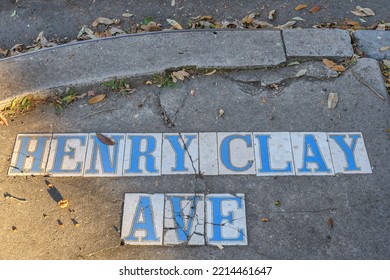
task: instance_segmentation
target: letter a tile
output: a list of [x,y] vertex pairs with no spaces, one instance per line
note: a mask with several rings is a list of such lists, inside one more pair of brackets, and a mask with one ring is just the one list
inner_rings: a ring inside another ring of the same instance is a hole
[[164,236],[164,245],[175,245],[179,244],[198,245],[205,245],[204,226],[204,194],[166,194],[165,199]]
[[8,175],[13,176],[19,175],[23,176],[32,175],[45,175],[45,172],[49,153],[52,134],[19,134],[16,140]]
[[164,198],[164,194],[136,194],[126,193],[125,195],[124,208],[121,237],[126,244],[135,245],[163,245],[163,230]]
[[206,241],[208,245],[248,245],[247,236],[246,221],[245,202],[245,198],[244,194],[238,194],[234,195],[228,194],[210,194],[206,196]]

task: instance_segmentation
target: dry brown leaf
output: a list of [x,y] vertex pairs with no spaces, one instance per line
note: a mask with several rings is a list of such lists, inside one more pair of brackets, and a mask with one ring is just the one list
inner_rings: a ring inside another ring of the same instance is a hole
[[226,112],[222,109],[220,109],[219,112],[218,118],[223,118],[225,113]]
[[273,25],[267,22],[263,21],[254,20],[252,23],[252,25],[258,28],[260,27],[261,28],[273,28]]
[[173,28],[177,30],[181,30],[183,29],[181,25],[176,21],[172,19],[167,19],[167,21]]
[[58,206],[61,208],[67,208],[69,204],[68,201],[69,200],[63,199],[58,202]]
[[116,144],[115,141],[108,137],[100,133],[96,133],[97,138],[103,143],[107,145],[114,145]]
[[150,32],[155,31],[160,31],[162,30],[161,25],[160,27],[157,23],[153,22],[151,22],[146,25],[141,25],[140,27],[142,30]]
[[383,52],[384,52],[390,49],[390,46],[386,46],[379,49],[379,50]]
[[271,10],[268,15],[268,19],[271,20],[273,20],[275,18],[276,10]]
[[336,107],[339,100],[338,99],[338,93],[332,92],[330,94],[329,92],[328,101],[328,108],[332,110]]
[[9,125],[8,121],[4,115],[0,112],[0,120],[5,124],[3,125],[9,126]]
[[126,18],[128,18],[134,16],[134,14],[128,13],[123,13],[122,16]]
[[301,4],[295,7],[296,12],[297,11],[304,9],[308,7],[309,6],[305,4]]
[[274,28],[278,29],[282,29],[280,30],[287,29],[292,29],[293,25],[297,24],[296,23],[296,21],[288,21],[288,22],[282,25],[279,25]]
[[321,11],[321,7],[317,5],[313,7],[308,11],[311,13],[315,13],[319,11],[320,9]]
[[361,17],[371,16],[375,16],[375,12],[372,9],[368,8],[363,8],[359,6],[356,6],[356,9],[354,11],[350,11],[354,14]]
[[256,15],[255,13],[251,13],[251,14],[245,16],[242,21],[243,24],[247,24],[248,25],[252,23],[254,19],[254,18]]
[[93,104],[98,103],[104,100],[106,96],[106,94],[101,94],[97,95],[88,100],[88,104],[92,105]]
[[302,69],[294,76],[297,77],[301,77],[305,75],[306,74],[308,70],[306,69]]
[[96,19],[95,20],[92,25],[92,26],[96,27],[93,24],[96,22],[97,23],[96,26],[99,24],[104,24],[109,25],[114,23],[114,20],[107,18],[103,17],[99,17]]
[[182,81],[189,77],[190,75],[187,71],[183,70],[179,70],[181,71],[172,72],[172,78],[175,78]]
[[203,75],[207,76],[210,76],[216,73],[217,71],[218,70],[214,70],[205,74]]
[[153,85],[153,82],[149,80],[147,81],[146,81],[145,85]]
[[263,217],[262,219],[261,217],[261,222],[269,222],[269,219],[265,217]]
[[212,16],[206,15],[207,16],[202,16],[198,19],[203,20],[212,20]]
[[346,20],[345,23],[348,25],[355,26],[359,26],[360,24],[358,22],[350,20]]
[[346,69],[343,65],[339,65],[336,63],[330,60],[325,58],[324,60],[323,58],[323,62],[329,69],[340,72],[344,72]]

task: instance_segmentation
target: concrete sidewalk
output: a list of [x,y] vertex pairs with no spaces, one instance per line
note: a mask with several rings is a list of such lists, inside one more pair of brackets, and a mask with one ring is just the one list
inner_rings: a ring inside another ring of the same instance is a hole
[[[389,99],[378,61],[370,58],[359,58],[344,74],[328,69],[320,59],[326,57],[341,60],[353,55],[348,33],[341,31],[325,30],[326,36],[312,36],[308,30],[291,30],[290,39],[280,32],[199,32],[191,35],[222,39],[209,42],[219,47],[203,54],[203,50],[188,53],[188,61],[174,53],[172,60],[165,56],[169,54],[168,48],[156,54],[160,60],[172,62],[167,68],[178,68],[189,65],[214,68],[231,69],[208,76],[195,74],[183,81],[178,81],[174,88],[140,84],[134,92],[126,96],[110,91],[104,101],[90,106],[85,99],[74,101],[57,116],[51,104],[37,104],[34,110],[11,119],[9,127],[0,126],[0,189],[5,195],[0,198],[0,217],[3,240],[0,252],[0,259],[389,259],[390,234],[389,175],[388,149],[390,116]],[[14,177],[7,175],[17,134],[27,133],[98,133],[266,132],[362,132],[373,174],[337,174],[333,176],[268,176],[228,175],[200,176],[196,174],[137,177],[47,177],[40,176]],[[245,194],[247,246],[226,246],[222,249],[214,246],[145,246],[123,245],[121,237],[122,218],[125,193],[166,194]],[[51,94],[52,87],[84,84],[78,90],[101,90],[100,81],[117,76],[138,76],[134,71],[142,71],[150,66],[142,75],[158,72],[163,68],[154,58],[143,56],[144,65],[140,65],[142,60],[129,54],[125,64],[122,57],[109,53],[102,58],[98,56],[100,46],[108,47],[113,41],[102,40],[85,44],[70,45],[0,61],[2,101],[31,92],[45,92]],[[136,45],[165,40],[177,36],[177,33],[161,33],[160,37],[125,37],[114,39],[126,46],[130,40],[139,40]],[[49,183],[69,202],[68,208],[60,208],[50,193]],[[229,38],[233,38],[241,56],[225,56],[221,51],[230,51]],[[338,102],[334,110],[327,107],[330,92],[338,93]],[[60,63],[67,60],[69,54],[75,54],[78,64]],[[24,82],[15,82],[10,73],[21,73]],[[260,42],[247,50],[239,47],[246,42]],[[93,62],[81,49],[96,51]],[[318,39],[339,36],[337,43]],[[107,66],[107,55],[117,63]],[[302,61],[292,66],[286,66],[290,61]],[[264,39],[269,45],[263,49]],[[56,63],[45,63],[45,58]],[[307,53],[301,53],[305,44]],[[71,68],[80,65],[81,69]],[[197,49],[196,42],[191,45]]]

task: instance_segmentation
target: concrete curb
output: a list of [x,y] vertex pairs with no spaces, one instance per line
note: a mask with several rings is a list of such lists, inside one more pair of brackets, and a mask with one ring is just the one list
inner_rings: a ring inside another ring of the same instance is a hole
[[358,30],[352,35],[355,39],[357,47],[363,52],[366,57],[373,58],[379,60],[390,59],[390,49],[383,51],[380,49],[385,47],[390,46],[390,31],[378,30]]
[[[340,30],[303,30],[296,29],[287,31],[263,30],[195,30],[175,31],[135,34],[74,43],[28,53],[22,55],[0,60],[0,107],[14,98],[31,94],[50,95],[50,89],[59,87],[80,85],[99,82],[117,77],[138,77],[157,73],[170,69],[192,66],[199,68],[231,69],[238,68],[258,68],[282,65],[289,58],[302,58],[319,59],[323,57],[342,59],[353,55],[348,33]],[[307,45],[300,44],[303,37]],[[326,35],[312,36],[318,32]],[[332,40],[327,40],[325,36],[330,36]]]

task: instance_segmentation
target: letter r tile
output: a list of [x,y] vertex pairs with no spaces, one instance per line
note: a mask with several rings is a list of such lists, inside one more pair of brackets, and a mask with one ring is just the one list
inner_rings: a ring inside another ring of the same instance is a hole
[[88,134],[77,133],[79,134],[53,134],[48,161],[46,172],[52,176],[83,176],[84,165],[88,141]]
[[18,134],[15,144],[14,149],[11,160],[11,164],[9,170],[8,175],[12,176],[21,175],[19,176],[38,175],[46,175],[46,166],[47,164],[52,136],[52,134]]
[[122,225],[121,237],[126,244],[135,245],[163,245],[163,234],[164,194],[156,194],[126,193],[125,196]]
[[234,195],[228,194],[210,194],[206,196],[206,241],[208,245],[247,245],[248,243],[247,236],[245,202],[245,194],[239,194]]
[[372,170],[362,134],[363,133],[358,132],[354,133],[328,133],[328,137],[329,145],[332,157],[333,165],[336,173],[347,174],[372,173]]
[[123,170],[123,176],[157,176],[161,175],[161,167],[162,145],[162,133],[154,133],[150,134],[146,133],[141,133],[137,134],[133,133],[128,133],[126,136],[125,152]]

